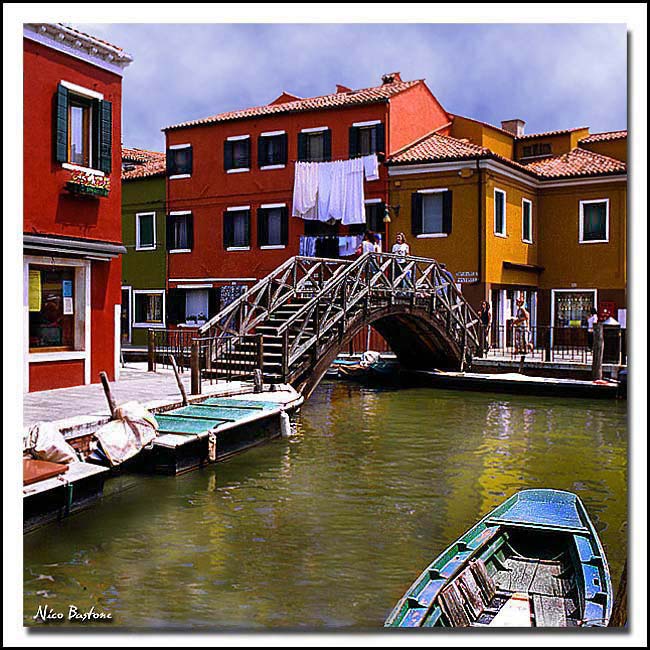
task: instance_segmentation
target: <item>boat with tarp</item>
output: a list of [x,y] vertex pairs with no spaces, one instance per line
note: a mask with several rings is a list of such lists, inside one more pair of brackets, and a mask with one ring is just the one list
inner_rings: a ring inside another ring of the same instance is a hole
[[516,493],[495,509],[436,558],[423,572],[399,601],[385,622],[385,627],[603,627],[608,625],[613,599],[609,568],[600,540],[581,500],[573,493],[549,489],[530,489]]

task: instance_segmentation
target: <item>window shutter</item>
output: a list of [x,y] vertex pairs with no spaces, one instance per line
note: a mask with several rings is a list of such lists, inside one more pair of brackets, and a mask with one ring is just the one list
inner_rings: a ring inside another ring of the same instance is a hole
[[376,152],[379,154],[385,154],[385,128],[383,123],[381,123],[376,125],[375,129],[376,137]]
[[176,249],[176,244],[174,240],[174,216],[168,214],[166,217],[166,247],[167,251]]
[[416,192],[412,194],[411,220],[412,218],[412,234],[416,236],[422,233],[422,196]]
[[284,133],[279,136],[280,145],[279,164],[287,164],[288,160],[288,133]]
[[323,132],[323,157],[325,161],[331,161],[331,131],[332,130],[328,129]]
[[192,250],[194,246],[193,220],[193,214],[185,215],[187,226],[187,248]]
[[107,174],[111,174],[112,164],[112,102],[104,100],[99,102],[99,121],[100,125],[99,140],[99,157],[98,166],[100,170]]
[[258,139],[258,167],[262,167],[269,164],[267,155],[268,151],[267,145],[267,138],[260,136]]
[[250,246],[250,229],[251,215],[251,211],[247,209],[246,213],[247,219],[246,217],[245,224],[245,246]]
[[213,288],[208,290],[208,318],[211,318],[219,312],[221,288]]
[[175,159],[175,155],[174,157],[173,151],[168,148],[166,151],[166,171],[168,176],[176,175]]
[[229,170],[234,167],[233,150],[233,145],[232,141],[225,140],[224,143],[224,169]]
[[186,162],[185,166],[181,171],[181,173],[188,174],[192,175],[193,167],[193,149],[191,146],[185,149],[186,153]]
[[57,162],[67,162],[68,123],[68,89],[60,84],[57,86],[57,92],[55,96],[54,119],[54,157]]
[[307,133],[298,133],[298,161],[305,161],[307,158]]
[[245,168],[251,168],[251,139],[250,137],[243,141],[244,146],[243,149],[242,159],[238,167]]
[[179,289],[168,289],[166,297],[166,316],[167,324],[174,325],[185,321],[185,290]]
[[353,126],[349,128],[349,158],[353,158],[357,156],[359,152],[358,149],[358,127]]
[[259,247],[268,245],[268,211],[262,208],[258,208],[257,213],[257,237],[258,239],[257,244]]
[[443,193],[442,225],[442,229],[443,233],[450,234],[452,231],[452,191],[447,191]]
[[281,243],[286,246],[288,243],[288,239],[289,217],[288,208],[285,206],[281,208]]
[[223,217],[223,236],[224,248],[228,248],[233,245],[234,237],[234,224],[229,212],[225,211]]

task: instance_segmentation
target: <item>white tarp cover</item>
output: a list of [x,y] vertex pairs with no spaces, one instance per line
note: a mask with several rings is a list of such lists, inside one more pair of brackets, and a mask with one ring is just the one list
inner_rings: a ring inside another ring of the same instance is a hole
[[76,452],[65,440],[64,436],[54,424],[50,422],[41,422],[30,427],[26,444],[28,450],[35,459],[40,460],[66,464],[80,462]]
[[134,401],[123,404],[115,410],[115,418],[103,426],[95,433],[95,437],[112,466],[118,465],[139,453],[142,448],[154,440],[157,435],[158,424],[154,416],[145,409],[140,403]]

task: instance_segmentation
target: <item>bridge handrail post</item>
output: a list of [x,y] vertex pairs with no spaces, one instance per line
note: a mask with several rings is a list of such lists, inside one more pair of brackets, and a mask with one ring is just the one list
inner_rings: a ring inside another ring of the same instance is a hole
[[262,378],[262,382],[264,375],[264,334],[258,334],[257,339],[257,366],[260,371]]
[[289,331],[285,330],[283,333],[282,348],[282,379],[283,383],[286,383],[288,375],[288,366],[289,344]]

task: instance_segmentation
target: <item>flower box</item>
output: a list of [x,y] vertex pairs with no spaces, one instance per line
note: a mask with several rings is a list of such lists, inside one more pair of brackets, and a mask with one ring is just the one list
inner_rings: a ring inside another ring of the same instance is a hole
[[109,189],[104,187],[97,187],[72,181],[67,181],[66,187],[70,193],[78,195],[90,196],[105,197],[109,195]]

